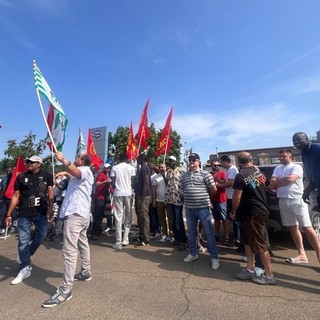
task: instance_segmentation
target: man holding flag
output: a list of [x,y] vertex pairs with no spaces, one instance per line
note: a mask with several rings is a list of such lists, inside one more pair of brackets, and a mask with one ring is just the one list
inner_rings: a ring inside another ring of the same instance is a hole
[[[92,187],[94,180],[92,172],[90,168],[91,162],[91,156],[86,153],[83,153],[75,159],[74,163],[66,159],[61,152],[56,152],[56,158],[66,167],[66,171],[58,173],[55,178],[57,179],[63,176],[68,176],[69,182],[65,197],[60,210],[60,217],[64,218],[63,243],[63,247],[62,252],[64,260],[64,273],[63,278],[55,294],[54,294],[41,305],[46,308],[53,307],[72,298],[72,290],[74,280],[83,281],[90,281],[92,278],[91,273],[90,254],[90,250],[87,237],[87,232],[90,222],[91,199]],[[79,273],[75,274],[77,263],[78,250],[80,252],[81,260],[81,269]]]

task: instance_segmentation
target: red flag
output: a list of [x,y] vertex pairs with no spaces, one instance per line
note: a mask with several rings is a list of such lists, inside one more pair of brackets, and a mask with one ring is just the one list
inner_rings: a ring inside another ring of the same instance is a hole
[[91,132],[89,128],[88,130],[88,135],[87,150],[87,154],[89,154],[91,156],[92,160],[92,165],[97,169],[95,170],[99,170],[103,163],[103,160],[97,155]]
[[[49,104],[49,108],[47,118],[47,122],[50,132],[52,132],[53,123],[54,119],[54,110],[52,104]],[[46,142],[47,145],[51,151],[54,151],[52,145],[49,135],[47,135]]]
[[126,149],[127,155],[129,161],[136,159],[138,155],[138,150],[134,137],[133,132],[132,123],[131,121],[129,132],[127,147]]
[[171,109],[167,119],[160,138],[158,142],[158,148],[156,152],[157,157],[158,156],[162,154],[167,154],[169,151],[172,145],[172,140],[170,136],[171,124],[173,109],[172,107]]
[[21,156],[19,156],[17,162],[16,166],[13,171],[12,176],[6,191],[4,195],[7,198],[11,199],[14,193],[14,186],[17,176],[21,173],[27,171],[27,168],[24,161]]
[[150,131],[148,125],[148,119],[147,115],[149,104],[149,98],[144,108],[140,121],[137,135],[139,144],[139,149],[141,145],[143,150],[147,149],[147,141],[146,141],[150,136]]

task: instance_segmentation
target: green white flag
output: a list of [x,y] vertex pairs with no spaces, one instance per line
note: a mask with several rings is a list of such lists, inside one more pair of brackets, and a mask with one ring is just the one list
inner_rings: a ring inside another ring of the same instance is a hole
[[78,156],[83,153],[86,152],[86,144],[84,140],[83,134],[81,128],[79,128],[79,135],[77,145],[76,156]]
[[[37,92],[43,96],[49,103],[49,110],[47,118],[47,126],[50,131],[52,137],[57,150],[61,152],[65,139],[65,134],[68,121],[64,112],[49,85],[43,76],[40,70],[35,61],[33,61],[34,75],[35,81],[35,85]],[[54,151],[52,148],[51,139],[47,138],[47,143],[52,151]],[[42,108],[41,102],[39,100],[41,108]]]

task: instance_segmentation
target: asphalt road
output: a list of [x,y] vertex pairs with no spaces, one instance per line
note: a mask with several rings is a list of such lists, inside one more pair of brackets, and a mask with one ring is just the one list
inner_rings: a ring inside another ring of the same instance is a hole
[[18,272],[18,265],[15,261],[17,254],[17,238],[13,235],[0,243],[0,284],[0,313],[2,319],[159,319],[291,319],[320,319],[318,308],[320,288],[319,277],[319,266],[314,252],[307,245],[309,265],[289,265],[284,259],[297,254],[287,233],[279,233],[271,237],[272,249],[275,255],[272,259],[274,272],[279,284],[275,286],[261,286],[248,281],[237,281],[233,275],[246,265],[234,248],[229,248],[219,245],[220,261],[220,268],[217,272],[211,269],[208,253],[200,254],[199,259],[188,264],[181,261],[187,253],[165,245],[153,239],[149,246],[143,247],[126,246],[120,253],[110,248],[114,240],[114,235],[103,236],[96,242],[91,241],[92,281],[75,283],[71,300],[56,307],[47,309],[41,307],[42,302],[55,292],[62,276],[63,266],[60,242],[45,242],[37,251],[32,262],[33,269],[32,276],[18,285],[9,285]]

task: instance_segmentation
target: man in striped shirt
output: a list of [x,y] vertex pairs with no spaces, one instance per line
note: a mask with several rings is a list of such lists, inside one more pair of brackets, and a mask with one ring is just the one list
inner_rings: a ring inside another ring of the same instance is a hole
[[207,236],[207,244],[212,264],[212,269],[217,270],[219,267],[218,251],[212,225],[212,216],[210,208],[210,196],[213,196],[217,189],[210,173],[200,168],[200,159],[199,155],[195,153],[191,153],[189,157],[189,171],[181,177],[180,185],[183,196],[189,234],[188,240],[189,248],[189,252],[188,257],[184,258],[184,262],[189,262],[198,259],[198,222],[199,220]]

